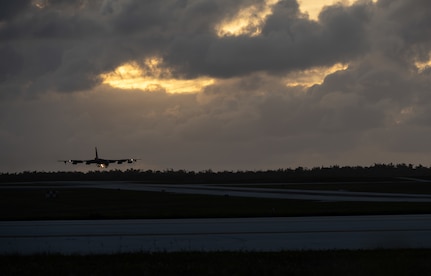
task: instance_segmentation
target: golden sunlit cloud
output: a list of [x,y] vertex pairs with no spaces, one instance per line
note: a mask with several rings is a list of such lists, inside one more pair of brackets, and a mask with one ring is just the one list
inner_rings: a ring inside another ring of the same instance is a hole
[[132,62],[126,63],[118,67],[112,72],[101,74],[101,77],[104,83],[116,88],[125,89],[138,89],[148,91],[166,90],[169,93],[193,93],[200,92],[205,87],[213,84],[215,80],[208,77],[201,77],[194,79],[179,79],[172,77],[172,74],[170,70],[161,66],[163,61],[159,58],[150,58],[144,61],[144,66],[142,67],[136,62]]
[[249,6],[238,11],[236,15],[231,18],[225,20],[216,26],[217,35],[221,37],[226,36],[239,36],[243,35],[252,36],[256,36],[261,33],[261,29],[267,17],[272,14],[272,7],[280,0],[265,0],[264,4],[259,6],[255,5]]
[[[301,12],[306,13],[309,15],[309,19],[318,21],[318,16],[321,11],[323,7],[333,5],[339,3],[343,5],[348,6],[357,1],[341,0],[300,0],[298,1],[299,3]],[[373,3],[377,2],[377,0],[372,0]]]
[[44,7],[47,5],[47,1],[45,0],[33,0],[31,4],[35,7],[39,8],[40,9],[46,8]]
[[[267,17],[271,15],[273,6],[281,0],[265,0],[263,5],[252,5],[239,10],[233,17],[225,19],[215,27],[218,37],[231,36],[239,36],[243,35],[252,36],[257,36],[261,34],[262,28]],[[323,7],[337,4],[348,6],[356,1],[342,0],[299,0],[300,10],[303,13],[308,13],[310,20],[318,20],[318,16]],[[375,3],[378,0],[371,0]]]
[[299,2],[301,12],[306,13],[308,14],[310,19],[314,20],[318,20],[318,16],[321,11],[323,7],[334,4],[334,3],[341,2],[344,4],[348,4],[348,1],[327,0],[301,0],[297,1]]
[[424,62],[415,62],[415,65],[417,69],[419,72],[423,72],[425,70],[429,68],[431,68],[431,60]]
[[323,83],[325,77],[329,75],[338,71],[345,70],[348,68],[348,65],[340,63],[335,64],[335,65],[327,67],[316,67],[309,69],[297,72],[293,72],[288,75],[285,79],[286,85],[291,87],[296,86],[301,86],[310,87],[310,86]]

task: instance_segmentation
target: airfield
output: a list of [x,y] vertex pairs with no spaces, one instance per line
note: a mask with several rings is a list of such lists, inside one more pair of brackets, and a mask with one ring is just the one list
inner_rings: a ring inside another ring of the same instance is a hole
[[[263,251],[356,249],[431,248],[431,195],[427,189],[428,183],[413,179],[394,184],[386,183],[369,186],[369,183],[320,183],[267,184],[263,183],[245,184],[158,184],[117,181],[69,181],[6,183],[1,184],[3,218],[9,213],[11,219],[0,221],[0,232],[1,254],[24,254],[47,253],[76,254],[105,254],[139,252],[235,251]],[[30,202],[36,197],[35,206],[27,205],[19,212],[20,205]],[[8,194],[16,198],[7,204]],[[394,189],[388,191],[387,185],[393,185]],[[23,200],[22,204],[17,200],[22,194]],[[62,219],[57,214],[64,214],[67,219]],[[364,186],[373,188],[366,192]]]
[[304,217],[292,218],[259,218],[193,219],[141,220],[101,220],[0,222],[0,236],[1,246],[0,253],[5,254],[17,253],[22,254],[52,253],[71,254],[111,254],[139,252],[232,251],[256,251],[273,252],[291,250],[380,249],[405,248],[431,248],[431,215],[393,215],[387,216]]

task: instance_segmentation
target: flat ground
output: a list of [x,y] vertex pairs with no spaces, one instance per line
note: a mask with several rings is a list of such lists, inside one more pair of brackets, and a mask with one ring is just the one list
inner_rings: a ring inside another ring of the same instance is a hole
[[[0,220],[81,219],[96,219],[169,218],[232,217],[302,216],[331,215],[405,214],[431,214],[431,202],[359,202],[296,200],[286,199],[254,198],[169,193],[165,192],[156,192],[87,188],[68,188],[56,186],[47,187],[46,183],[28,184],[25,189],[18,185],[10,184],[0,186]],[[303,190],[369,192],[431,195],[431,183],[406,182],[382,183],[376,183],[289,184],[282,185],[264,184],[249,186],[255,188],[299,189]]]
[[[423,275],[424,271],[431,271],[431,249],[419,250],[401,249],[396,250],[346,251],[316,251],[267,253],[263,252],[220,252],[206,253],[198,252],[178,253],[126,254],[91,256],[38,255],[30,256],[0,256],[1,275],[176,275],[416,275]],[[38,183],[29,188],[22,189],[9,184],[0,188],[0,220],[80,219],[139,218],[235,217],[294,216],[323,215],[406,214],[431,213],[431,203],[383,202],[331,202],[296,200],[233,197],[118,190],[82,188],[43,188],[43,183]],[[415,182],[396,182],[392,183],[337,183],[327,184],[251,185],[250,187],[346,191],[416,194],[431,194],[431,184]]]
[[0,256],[0,266],[2,270],[2,275],[153,275],[306,275],[393,275],[426,275],[431,269],[431,250],[375,250],[371,251],[312,251],[271,253],[259,252],[222,252],[206,253],[198,252],[176,253],[128,254],[84,256],[39,255],[29,256]]

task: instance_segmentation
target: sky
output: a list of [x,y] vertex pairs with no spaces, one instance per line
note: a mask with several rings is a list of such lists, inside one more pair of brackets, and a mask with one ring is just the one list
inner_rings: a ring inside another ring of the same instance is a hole
[[124,158],[141,158],[136,164],[110,165],[111,169],[204,170],[261,170],[285,168],[331,166],[366,166],[378,163],[406,163],[431,166],[431,0],[361,0],[357,1],[269,0],[18,0],[0,2],[0,172],[79,170],[97,169],[86,165],[64,165],[59,159],[94,159],[94,146],[98,147],[100,157],[109,159]]

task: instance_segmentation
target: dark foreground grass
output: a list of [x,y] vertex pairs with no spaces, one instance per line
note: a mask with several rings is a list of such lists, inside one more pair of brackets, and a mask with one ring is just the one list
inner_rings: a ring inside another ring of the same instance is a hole
[[113,219],[180,218],[245,217],[292,216],[335,215],[401,214],[418,214],[431,213],[431,203],[409,203],[337,202],[302,201],[297,200],[250,198],[180,194],[175,194],[163,192],[144,192],[120,190],[86,189],[59,189],[56,198],[45,198],[49,189],[1,189],[0,194],[0,220],[32,220],[55,219]]
[[394,275],[429,275],[431,270],[431,250],[377,250],[365,251],[294,251],[273,253],[255,252],[227,252],[205,253],[201,252],[181,253],[152,253],[78,256],[50,255],[18,256],[0,256],[1,275],[344,275]]

